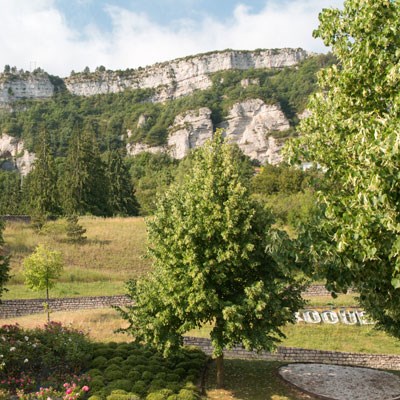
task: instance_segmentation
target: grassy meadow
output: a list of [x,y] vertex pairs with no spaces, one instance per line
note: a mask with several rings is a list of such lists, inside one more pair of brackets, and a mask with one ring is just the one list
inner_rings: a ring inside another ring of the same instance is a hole
[[52,250],[60,251],[63,255],[65,266],[64,271],[59,281],[51,291],[51,297],[87,296],[120,294],[124,293],[124,284],[128,279],[141,276],[149,271],[151,264],[145,256],[146,252],[146,234],[144,218],[108,218],[83,217],[78,221],[86,230],[87,240],[81,244],[74,244],[66,241],[65,220],[61,220],[48,222],[40,232],[35,231],[29,224],[18,222],[7,222],[3,237],[6,243],[6,250],[11,254],[11,278],[7,285],[8,291],[3,295],[3,299],[32,298],[44,297],[44,293],[34,293],[24,285],[24,279],[22,271],[22,262],[24,258],[30,255],[38,244],[42,244]]

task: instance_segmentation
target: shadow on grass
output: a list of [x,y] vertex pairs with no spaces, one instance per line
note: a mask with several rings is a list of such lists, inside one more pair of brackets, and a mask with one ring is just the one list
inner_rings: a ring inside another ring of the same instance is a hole
[[303,393],[286,383],[278,374],[279,367],[286,364],[275,362],[270,362],[259,360],[249,360],[227,359],[224,361],[225,371],[225,386],[224,390],[217,390],[215,381],[216,375],[215,362],[210,367],[207,376],[206,385],[207,399],[214,400],[296,400],[316,399],[308,394]]

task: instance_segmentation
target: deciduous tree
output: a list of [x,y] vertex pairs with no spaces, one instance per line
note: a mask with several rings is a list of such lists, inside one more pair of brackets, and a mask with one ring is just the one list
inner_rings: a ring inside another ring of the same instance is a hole
[[222,134],[216,133],[214,140],[195,152],[193,162],[186,175],[173,185],[159,201],[154,217],[148,220],[149,250],[154,260],[154,272],[151,276],[131,285],[131,295],[136,303],[124,315],[130,321],[132,333],[137,339],[145,341],[167,352],[182,344],[182,334],[205,324],[212,324],[211,336],[214,356],[217,360],[217,378],[219,386],[223,385],[223,350],[242,343],[246,349],[271,349],[283,334],[279,328],[288,322],[293,322],[294,311],[302,305],[300,284],[284,260],[286,246],[290,241],[286,234],[273,229],[270,214],[258,208],[251,198],[248,187],[249,180],[240,171],[241,162],[236,147],[223,143]]
[[49,298],[49,290],[54,286],[56,279],[58,279],[63,269],[63,264],[61,252],[48,250],[40,244],[29,257],[25,258],[23,262],[25,282],[32,290],[39,291],[46,290],[46,305],[48,321],[50,321]]
[[4,248],[4,241],[3,236],[4,224],[1,218],[0,221],[0,298],[1,298],[3,291],[7,289],[4,287],[10,276],[9,275],[10,268],[9,263],[9,257],[6,253],[5,249]]
[[315,255],[318,267],[317,271],[327,278],[327,287],[334,292],[344,291],[351,285],[360,293],[360,302],[379,326],[395,336],[400,337],[400,176],[399,172],[400,144],[400,2],[396,0],[345,0],[343,9],[325,9],[320,15],[320,25],[314,35],[320,37],[337,58],[337,63],[319,74],[319,90],[311,99],[309,106],[311,114],[303,123],[300,130],[305,135],[295,146],[293,154],[300,159],[313,162],[325,171],[325,178],[330,183],[329,190],[320,192],[320,203],[324,215],[309,247],[310,253]]

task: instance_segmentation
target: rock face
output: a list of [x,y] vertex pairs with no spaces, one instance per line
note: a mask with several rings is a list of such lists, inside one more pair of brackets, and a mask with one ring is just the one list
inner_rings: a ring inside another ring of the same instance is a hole
[[259,99],[251,99],[244,102],[234,104],[226,120],[218,126],[224,130],[226,137],[230,142],[238,144],[242,151],[248,156],[263,163],[267,162],[273,164],[275,164],[281,161],[279,151],[282,145],[270,134],[277,131],[284,131],[290,128],[289,122],[278,105],[268,105]]
[[[284,131],[289,129],[289,123],[278,105],[266,105],[261,99],[251,99],[246,101],[235,104],[230,111],[226,120],[218,126],[224,130],[227,140],[238,145],[247,156],[264,163],[278,164],[281,160],[280,150],[284,140],[274,138],[272,134],[278,131]],[[139,143],[127,145],[127,151],[129,155],[135,155],[144,151],[153,152],[167,152],[173,157],[179,159],[183,158],[193,149],[203,145],[206,140],[212,137],[214,128],[212,123],[210,108],[201,108],[197,110],[192,110],[177,116],[173,124],[169,129],[168,144],[164,147],[150,147]]]
[[23,141],[17,138],[12,137],[4,133],[0,137],[0,159],[4,159],[0,166],[1,169],[13,170],[17,170],[24,176],[28,174],[32,168],[33,163],[35,159],[35,155],[33,153],[29,153],[24,147]]
[[177,159],[181,159],[187,155],[191,149],[202,146],[206,140],[212,137],[213,129],[213,125],[211,119],[211,110],[207,108],[201,108],[196,111],[189,111],[176,117],[173,126],[169,128],[168,145],[168,151],[171,156]]
[[129,89],[157,89],[152,101],[163,101],[180,97],[187,95],[196,90],[208,89],[211,85],[210,74],[220,71],[234,69],[246,70],[252,68],[281,68],[295,65],[309,56],[307,52],[301,49],[281,49],[277,50],[241,51],[228,50],[220,52],[216,52],[189,57],[134,70],[97,72],[92,74],[77,74],[64,80],[67,89],[72,93],[77,95],[88,96],[99,94],[120,92]]
[[39,99],[52,97],[54,93],[54,87],[46,73],[32,73],[21,72],[17,73],[0,73],[0,107],[6,107],[15,100],[26,98],[34,98]]

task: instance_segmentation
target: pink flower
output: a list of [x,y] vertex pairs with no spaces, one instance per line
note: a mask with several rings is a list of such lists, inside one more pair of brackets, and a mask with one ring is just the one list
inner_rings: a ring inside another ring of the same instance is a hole
[[90,390],[88,386],[86,386],[86,385],[82,387],[82,391],[87,392]]
[[72,388],[68,388],[66,391],[66,394],[71,394],[73,390]]
[[69,383],[64,383],[63,386],[65,388],[69,386]]

